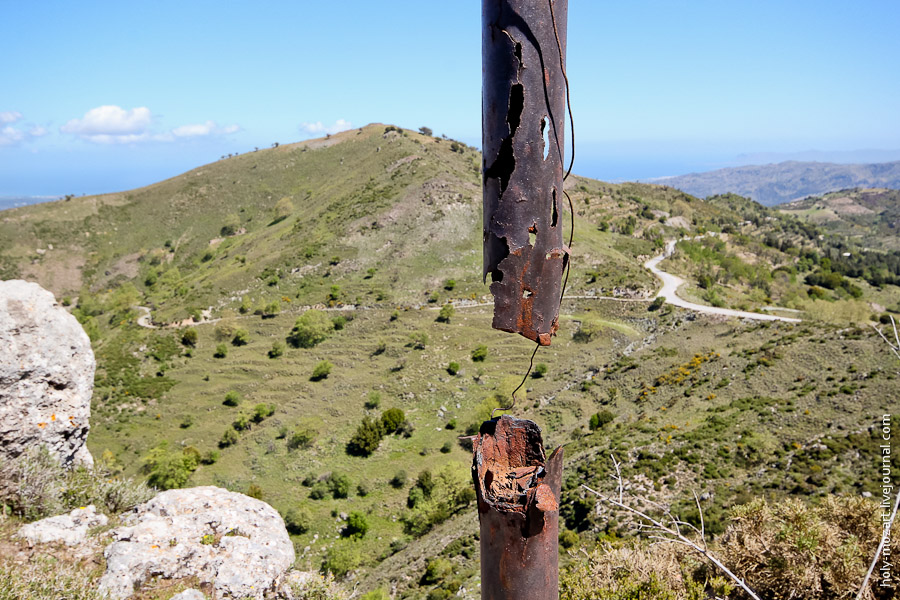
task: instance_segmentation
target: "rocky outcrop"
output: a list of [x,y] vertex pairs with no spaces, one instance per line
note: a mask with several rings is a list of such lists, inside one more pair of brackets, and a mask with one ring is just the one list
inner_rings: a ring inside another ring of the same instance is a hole
[[39,543],[63,543],[69,546],[74,546],[82,543],[86,540],[89,528],[103,526],[108,523],[108,518],[104,515],[96,512],[94,505],[77,508],[67,514],[47,518],[24,525],[19,531],[17,535],[32,544]]
[[294,550],[281,516],[267,503],[213,486],[164,491],[125,516],[126,525],[111,531],[113,541],[105,551],[107,566],[99,587],[115,599],[126,599],[137,586],[153,577],[172,578],[197,577],[202,584],[212,584],[216,598],[248,598],[262,599],[265,593],[277,589],[294,560]]
[[89,339],[76,319],[57,303],[53,295],[36,284],[19,280],[0,281],[0,457],[16,458],[27,449],[43,444],[65,464],[76,463],[92,465],[93,460],[85,444],[89,429],[90,404],[95,370],[95,362]]

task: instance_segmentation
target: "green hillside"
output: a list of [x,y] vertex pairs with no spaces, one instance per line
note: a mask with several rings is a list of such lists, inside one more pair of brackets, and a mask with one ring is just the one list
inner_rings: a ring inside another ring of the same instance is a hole
[[838,234],[862,246],[879,249],[900,250],[900,236],[897,231],[900,226],[900,191],[888,189],[852,189],[831,193],[820,197],[814,196],[779,206],[780,212],[794,215],[806,222],[818,225],[824,230]]
[[[490,329],[492,307],[481,273],[480,153],[464,145],[383,124],[229,158],[139,190],[0,211],[0,276],[34,279],[63,298],[91,335],[98,362],[89,448],[118,475],[139,477],[161,486],[213,484],[261,497],[289,517],[300,569],[329,569],[357,590],[394,589],[396,597],[443,598],[478,595],[477,516],[472,502],[467,439],[494,407],[504,405],[527,369],[530,341]],[[562,516],[569,549],[561,561],[575,570],[582,560],[573,548],[633,536],[630,520],[599,515],[580,484],[610,489],[610,452],[620,460],[633,489],[691,515],[691,489],[702,495],[708,532],[721,535],[730,508],[756,498],[800,498],[815,505],[830,494],[878,493],[876,423],[898,407],[898,364],[868,323],[900,308],[894,253],[872,253],[862,267],[842,257],[853,241],[735,195],[699,200],[667,186],[610,184],[573,176],[567,183],[576,214],[573,269],[556,339],[536,356],[537,368],[513,413],[535,420],[544,430],[546,446],[566,444]],[[803,323],[756,323],[650,304],[658,283],[642,265],[671,239],[717,235],[682,242],[663,266],[689,280],[683,294],[704,303],[756,310],[772,304],[797,311]],[[363,514],[367,531],[350,528],[351,514]],[[137,323],[148,311],[156,329]]]

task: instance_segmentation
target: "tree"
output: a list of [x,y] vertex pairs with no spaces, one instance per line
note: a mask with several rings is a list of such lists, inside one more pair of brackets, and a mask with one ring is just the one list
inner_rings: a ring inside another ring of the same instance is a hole
[[488,354],[488,350],[487,346],[483,345],[479,345],[472,352],[471,357],[474,362],[483,362],[487,358]]
[[365,416],[347,445],[346,450],[348,454],[366,457],[375,452],[379,446],[384,434],[381,423]]
[[224,399],[223,404],[227,406],[234,407],[238,406],[241,401],[241,397],[239,393],[233,390],[227,392]]
[[291,201],[288,197],[282,197],[276,204],[273,210],[276,222],[284,220],[293,213],[294,207]]
[[285,524],[288,531],[293,534],[301,534],[305,533],[310,529],[312,518],[309,512],[303,508],[295,507],[288,510],[284,517]]
[[614,414],[610,411],[605,409],[590,416],[589,427],[593,432],[603,427],[614,419]]
[[405,414],[400,408],[391,408],[384,412],[381,417],[381,422],[382,428],[385,434],[395,433],[402,425],[405,420]]
[[436,320],[439,322],[449,323],[451,318],[454,314],[455,310],[452,304],[446,303],[440,310],[439,315]]
[[314,381],[319,381],[323,379],[327,378],[330,373],[333,366],[329,361],[323,360],[318,363],[314,369],[309,380]]
[[249,343],[249,331],[242,329],[237,329],[235,333],[231,343],[235,346],[241,346],[245,345]]
[[419,128],[419,132],[426,136],[430,136],[429,137],[433,136],[433,131],[430,127],[423,126]]
[[195,328],[187,328],[182,334],[181,342],[186,346],[195,347],[198,339],[198,334]]
[[230,236],[235,235],[241,226],[240,217],[236,214],[233,213],[226,216],[220,231],[221,236]]
[[328,487],[334,499],[348,498],[352,483],[350,479],[346,474],[338,473],[332,473],[328,480]]
[[239,440],[239,436],[237,432],[233,427],[229,427],[224,433],[219,443],[219,447],[224,448],[236,444]]
[[300,348],[310,348],[325,340],[333,329],[333,323],[326,313],[323,311],[313,309],[307,311],[296,320],[295,325],[288,337],[287,340],[292,346]]
[[347,524],[342,532],[343,537],[360,538],[364,537],[369,527],[367,520],[364,514],[357,511],[352,511],[347,519]]
[[267,354],[269,358],[273,359],[281,357],[284,353],[285,348],[283,343],[278,341],[274,341],[272,347]]

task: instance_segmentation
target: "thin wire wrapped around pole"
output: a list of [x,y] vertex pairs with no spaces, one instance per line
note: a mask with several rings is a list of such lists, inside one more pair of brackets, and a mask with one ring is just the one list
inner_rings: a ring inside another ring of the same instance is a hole
[[483,54],[483,276],[491,275],[491,291],[495,298],[493,328],[518,333],[542,345],[548,345],[557,329],[562,276],[569,256],[563,242],[562,216],[566,85],[564,72],[566,40],[567,0],[483,0],[482,38]]

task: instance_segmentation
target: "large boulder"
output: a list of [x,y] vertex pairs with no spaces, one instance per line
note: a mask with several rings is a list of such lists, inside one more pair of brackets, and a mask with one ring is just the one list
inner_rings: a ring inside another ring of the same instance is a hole
[[90,466],[93,460],[85,444],[89,429],[90,405],[96,364],[88,337],[76,319],[57,303],[53,295],[36,284],[19,280],[0,281],[0,457],[16,458],[26,450],[37,445],[44,445],[65,464],[78,463]]
[[266,593],[277,589],[294,560],[294,549],[282,519],[278,512],[266,503],[238,493],[210,486],[165,491],[125,516],[126,525],[111,531],[113,541],[105,550],[107,566],[99,587],[115,599],[125,599],[143,583],[154,577],[169,579],[195,577],[203,584],[212,585],[216,598],[263,598]]

